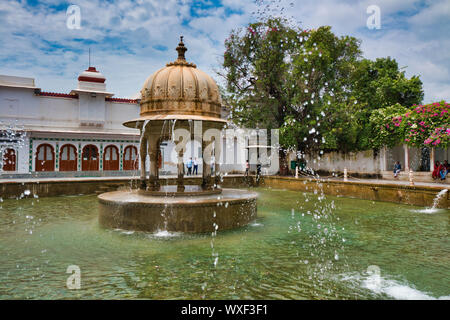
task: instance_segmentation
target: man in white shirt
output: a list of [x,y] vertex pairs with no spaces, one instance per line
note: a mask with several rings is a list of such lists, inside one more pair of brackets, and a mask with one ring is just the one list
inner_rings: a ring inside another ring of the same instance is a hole
[[198,163],[197,158],[194,158],[193,165],[193,174],[196,175],[198,174]]

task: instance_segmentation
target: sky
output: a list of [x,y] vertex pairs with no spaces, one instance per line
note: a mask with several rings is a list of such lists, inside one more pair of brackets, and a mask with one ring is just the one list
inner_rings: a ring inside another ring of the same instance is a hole
[[[77,76],[90,65],[88,52],[91,47],[91,64],[106,76],[107,90],[122,98],[135,98],[147,77],[167,63],[176,59],[177,54],[175,49],[182,34],[187,48],[186,58],[221,83],[215,72],[220,66],[224,49],[224,41],[232,29],[243,27],[263,16],[284,16],[307,30],[328,24],[337,35],[349,35],[360,39],[364,57],[371,59],[390,56],[396,59],[408,76],[419,75],[424,85],[425,96],[424,103],[450,99],[450,0],[214,0],[199,1],[189,0],[73,0],[68,2],[60,0],[24,0],[18,1],[0,0],[0,74],[30,77],[35,78],[37,86],[46,91],[68,93],[77,86]],[[380,15],[380,29],[369,29],[366,22],[374,13],[366,11],[370,5],[378,6]],[[66,13],[71,4],[80,8],[80,28],[69,28],[66,20],[72,21],[72,12]]]

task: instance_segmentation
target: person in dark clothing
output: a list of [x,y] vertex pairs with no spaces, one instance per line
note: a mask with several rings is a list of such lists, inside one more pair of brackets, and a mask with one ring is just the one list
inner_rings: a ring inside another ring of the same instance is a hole
[[193,165],[193,174],[196,175],[198,174],[198,162],[197,158],[194,158]]
[[394,171],[393,169],[394,174],[394,178],[397,178],[399,173],[400,173],[401,169],[401,165],[399,161],[396,161],[395,165],[394,163]]

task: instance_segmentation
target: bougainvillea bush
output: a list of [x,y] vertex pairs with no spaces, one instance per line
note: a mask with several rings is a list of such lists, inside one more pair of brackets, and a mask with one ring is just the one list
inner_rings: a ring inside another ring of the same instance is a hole
[[399,104],[395,104],[395,105],[375,110],[371,113],[370,119],[373,129],[372,136],[370,140],[370,144],[374,149],[378,149],[384,146],[392,147],[402,142],[404,134],[404,126],[402,126],[402,115],[408,112],[408,109]]
[[444,101],[421,105],[414,105],[405,112],[405,108],[398,105],[379,110],[373,113],[371,117],[371,122],[377,124],[379,129],[374,134],[372,144],[374,148],[378,148],[383,145],[392,146],[399,143],[405,143],[414,147],[421,147],[426,146],[431,147],[448,148],[450,139],[450,104]]
[[450,109],[450,105],[444,101],[423,105],[413,106],[410,111],[405,114],[404,122],[405,130],[405,135],[404,139],[406,143],[412,146],[429,146],[434,147],[445,148],[449,145],[450,128],[449,113]]

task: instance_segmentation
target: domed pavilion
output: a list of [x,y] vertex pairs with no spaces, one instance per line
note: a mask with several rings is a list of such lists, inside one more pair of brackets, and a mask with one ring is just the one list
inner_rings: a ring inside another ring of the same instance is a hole
[[[158,164],[159,145],[162,141],[172,139],[176,144],[184,144],[188,141],[175,140],[173,135],[175,129],[184,129],[192,131],[192,121],[202,121],[202,138],[206,130],[213,128],[219,129],[223,128],[227,121],[221,118],[222,102],[217,84],[209,75],[197,68],[195,64],[186,61],[185,54],[187,50],[183,42],[183,37],[180,37],[180,41],[176,49],[178,57],[175,61],[171,62],[148,77],[141,89],[140,118],[125,122],[124,125],[131,128],[139,128],[141,132],[140,150],[141,164],[141,189],[147,189],[155,191],[159,189]],[[203,189],[213,189],[213,183],[211,177],[211,169],[210,154],[205,157],[204,153],[203,160],[203,176],[202,185]],[[183,174],[184,170],[183,157],[184,149],[180,146],[176,149],[178,156],[178,177],[177,181],[178,191],[184,191]],[[150,159],[149,180],[146,180],[146,171],[145,160],[148,154]],[[220,152],[216,147],[215,152],[215,167],[216,177],[219,167],[218,160]],[[202,139],[201,143],[203,152],[207,149],[208,144],[214,142]],[[215,146],[219,146],[218,142]]]
[[[226,120],[221,118],[221,99],[217,85],[212,78],[185,60],[186,48],[181,37],[177,48],[178,58],[153,74],[146,80],[141,91],[140,118],[123,123],[127,127],[140,129],[141,133],[140,147],[141,169],[139,189],[123,190],[99,194],[99,223],[105,227],[131,230],[150,231],[164,230],[197,233],[231,229],[244,226],[257,217],[257,194],[251,191],[238,189],[219,188],[219,169],[221,130],[226,124]],[[200,124],[203,165],[202,185],[184,185],[184,166],[183,159],[186,143],[193,138],[198,140],[198,135],[193,134],[193,120]],[[177,165],[178,177],[175,185],[160,185],[158,174],[158,157],[160,143],[168,140],[174,141],[178,160]],[[148,154],[150,162],[148,181],[146,174],[146,160]],[[215,166],[215,183],[213,183],[211,175],[211,165]],[[214,164],[209,160],[214,152]]]

